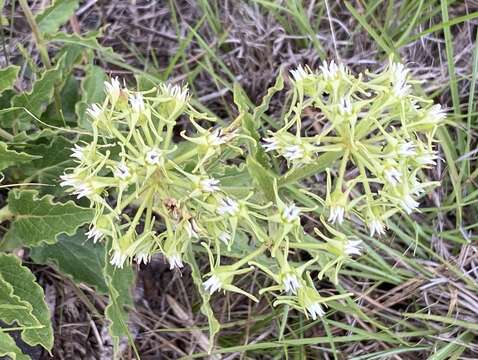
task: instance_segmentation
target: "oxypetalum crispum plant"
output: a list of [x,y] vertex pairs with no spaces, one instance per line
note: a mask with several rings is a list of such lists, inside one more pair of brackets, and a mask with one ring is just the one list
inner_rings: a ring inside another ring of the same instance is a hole
[[[253,140],[242,133],[236,121],[227,128],[213,127],[209,129],[199,125],[214,120],[200,113],[190,104],[187,89],[177,86],[163,85],[145,92],[129,91],[116,78],[105,84],[107,97],[102,105],[94,104],[89,109],[93,132],[92,141],[73,148],[73,156],[79,164],[61,178],[72,194],[89,199],[97,214],[86,235],[96,241],[109,237],[112,243],[111,263],[119,267],[134,261],[148,263],[153,254],[161,253],[173,269],[183,268],[183,256],[188,249],[206,249],[210,260],[210,272],[205,275],[204,288],[211,293],[220,290],[242,293],[257,302],[257,298],[234,285],[234,276],[246,273],[256,266],[276,283],[260,292],[273,292],[276,296],[275,304],[287,304],[315,319],[323,314],[322,304],[348,295],[322,297],[314,285],[310,270],[325,255],[327,262],[320,261],[319,278],[335,267],[333,281],[342,263],[361,253],[360,240],[351,238],[332,226],[350,215],[360,219],[369,227],[371,236],[384,234],[388,217],[397,212],[411,213],[419,207],[418,198],[431,183],[420,170],[435,165],[436,154],[433,148],[433,134],[446,116],[439,106],[414,94],[404,65],[391,62],[382,73],[353,75],[346,67],[333,63],[323,65],[317,73],[302,67],[292,71],[293,100],[283,127],[264,138],[263,145],[266,151],[285,158],[291,171],[316,161],[321,153],[334,152],[336,161],[327,168],[327,191],[325,200],[314,197],[330,213],[327,222],[322,218],[324,229],[306,235],[301,224],[301,215],[310,209],[300,207],[282,196],[274,184],[275,201],[267,202],[254,188],[251,180],[240,193],[232,186],[223,186],[221,178],[233,167],[240,169],[245,150],[240,143]],[[303,136],[302,115],[305,108],[317,111],[319,133],[312,136]],[[229,265],[221,264],[221,256],[228,256],[235,242],[252,248],[248,255]],[[181,132],[182,142],[173,140],[175,126],[180,118],[190,123],[193,133]],[[289,260],[293,250],[307,250],[311,260],[295,267]]]

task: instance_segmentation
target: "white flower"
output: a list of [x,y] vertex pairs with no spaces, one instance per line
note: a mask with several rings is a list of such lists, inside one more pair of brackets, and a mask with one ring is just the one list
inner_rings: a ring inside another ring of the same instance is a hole
[[295,81],[297,82],[305,80],[312,75],[312,74],[310,70],[311,69],[305,68],[301,65],[299,65],[296,70],[291,70],[290,72]]
[[160,151],[156,149],[151,149],[153,150],[149,150],[146,154],[146,162],[151,165],[156,165],[160,163],[161,157]]
[[149,263],[151,260],[151,256],[149,253],[145,252],[139,252],[139,253],[135,255],[135,260],[137,264],[139,264],[144,263],[145,265]]
[[186,102],[188,98],[188,91],[187,86],[182,87],[178,85],[164,84],[161,87],[161,88],[164,94],[174,99],[181,104]]
[[309,304],[306,309],[312,318],[314,320],[315,320],[319,317],[322,317],[325,313],[322,308],[320,304],[318,302],[314,302],[310,304]]
[[323,73],[324,79],[329,80],[336,78],[338,74],[345,75],[347,72],[347,70],[343,64],[338,65],[332,60],[329,65],[325,60],[322,65],[322,66],[319,67],[322,73]]
[[302,286],[301,285],[296,275],[288,273],[285,277],[283,281],[283,285],[286,292],[290,292],[294,294],[296,294],[298,289]]
[[213,131],[209,133],[208,133],[206,141],[210,146],[219,146],[228,142],[235,138],[237,135],[237,130],[230,132],[224,132],[223,128],[218,128]]
[[401,182],[401,178],[402,176],[401,172],[396,169],[392,167],[389,167],[384,170],[384,176],[386,180],[391,186],[395,186],[399,183]]
[[221,136],[221,129],[218,129],[208,134],[207,139],[207,143],[212,146],[217,146],[221,145],[225,143],[225,141]]
[[225,231],[224,231],[219,235],[219,239],[227,245],[229,245],[229,244],[232,239],[231,234]]
[[353,109],[352,106],[352,104],[349,98],[348,97],[344,97],[340,99],[339,104],[339,110],[340,114],[351,114]]
[[72,158],[76,158],[81,161],[84,159],[84,148],[79,146],[75,144],[74,146],[75,147],[70,150],[72,150],[72,154],[70,155]]
[[95,243],[101,239],[104,235],[104,234],[101,230],[97,228],[93,225],[93,227],[92,225],[86,235],[88,239],[93,239],[94,244]]
[[202,191],[210,193],[221,190],[220,189],[218,185],[219,185],[219,180],[211,178],[209,178],[201,180],[200,185]]
[[185,222],[185,229],[187,233],[190,238],[194,238],[198,239],[199,237],[198,232],[200,231],[199,227],[194,219],[191,219]]
[[72,187],[77,187],[80,183],[81,185],[82,181],[79,177],[74,174],[64,174],[60,176],[60,179],[63,180],[60,184],[60,186],[65,187],[67,186]]
[[298,145],[289,145],[284,148],[284,151],[282,155],[289,161],[300,159],[304,156],[304,151],[302,147]]
[[411,142],[407,142],[400,144],[398,150],[398,154],[402,156],[412,156],[416,155],[415,146],[416,145]]
[[103,111],[98,104],[92,104],[86,111],[89,116],[93,119],[96,120],[102,115]]
[[424,153],[420,153],[412,159],[421,166],[427,166],[436,165],[435,159],[437,159],[436,153],[432,152],[422,152]]
[[278,141],[276,138],[272,137],[268,138],[264,138],[263,141],[262,146],[265,150],[267,152],[279,149],[280,146]]
[[203,285],[206,291],[207,291],[211,294],[212,294],[216,291],[221,288],[222,285],[219,279],[216,275],[212,275],[209,279],[204,282]]
[[385,234],[385,227],[383,223],[378,219],[372,219],[368,224],[368,225],[370,232],[370,236],[374,236],[374,234],[381,235]]
[[94,194],[94,189],[87,183],[76,175],[74,174],[65,174],[59,177],[63,180],[60,184],[60,186],[64,187],[68,186],[74,188],[72,194],[77,195],[77,199],[84,197],[88,197]]
[[173,255],[169,257],[167,259],[170,265],[170,270],[172,270],[176,268],[178,269],[183,268],[183,264],[181,259],[179,255]]
[[401,97],[406,96],[410,88],[407,84],[408,69],[405,68],[403,64],[397,63],[390,63],[391,80],[393,87],[393,91],[396,96]]
[[282,216],[283,216],[283,219],[290,223],[294,222],[300,218],[300,210],[294,203],[290,203],[289,205],[284,208]]
[[418,197],[424,194],[425,192],[424,188],[430,185],[430,182],[421,183],[418,178],[415,176],[410,178],[409,187],[409,193],[414,195]]
[[123,162],[120,163],[119,162],[114,172],[114,176],[122,180],[123,180],[127,179],[130,175],[129,169],[128,169],[127,165]]
[[140,93],[136,93],[136,95],[130,96],[130,103],[132,108],[135,113],[140,113],[144,112],[145,108],[144,100],[143,99],[143,95]]
[[328,220],[330,223],[335,224],[335,222],[338,222],[338,224],[342,224],[344,219],[345,209],[344,207],[338,205],[334,205],[330,207],[330,212]]
[[234,200],[228,197],[225,198],[220,200],[220,205],[217,209],[217,211],[220,215],[224,215],[227,214],[231,216],[235,216],[239,211],[239,204]]
[[354,255],[361,255],[361,250],[359,245],[363,242],[360,240],[348,240],[345,246],[345,254],[349,256]]
[[94,194],[94,190],[93,189],[90,185],[86,183],[81,183],[83,184],[79,184],[77,188],[72,193],[72,194],[77,195],[77,199],[79,199],[83,197],[89,197]]
[[419,203],[413,199],[413,197],[409,194],[404,194],[400,200],[400,202],[402,207],[407,214],[410,214],[419,207]]
[[435,122],[440,122],[446,118],[446,111],[442,108],[440,104],[436,104],[432,106],[431,106],[429,110],[428,111],[428,117],[434,121]]
[[119,97],[121,93],[121,88],[120,83],[117,77],[112,79],[111,78],[111,82],[105,81],[104,84],[106,91],[106,92],[109,96],[111,101],[111,103],[115,104]]
[[110,264],[115,266],[119,268],[123,268],[124,264],[127,259],[127,255],[123,253],[119,250],[114,250],[113,255],[111,258],[110,263]]

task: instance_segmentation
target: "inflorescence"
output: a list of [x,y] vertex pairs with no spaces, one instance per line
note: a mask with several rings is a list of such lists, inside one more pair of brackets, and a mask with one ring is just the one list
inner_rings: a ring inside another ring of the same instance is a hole
[[[205,274],[204,289],[211,294],[220,290],[242,293],[257,302],[256,297],[235,285],[234,278],[257,267],[275,283],[258,293],[271,292],[277,297],[274,305],[287,304],[314,319],[324,314],[323,306],[327,301],[340,299],[351,294],[322,297],[314,285],[311,268],[319,269],[318,279],[332,271],[335,282],[342,263],[361,254],[361,240],[346,235],[336,227],[348,217],[355,217],[367,225],[371,236],[384,235],[388,218],[398,212],[410,213],[417,210],[419,197],[435,182],[427,181],[422,171],[436,164],[437,156],[433,141],[435,130],[444,120],[445,114],[440,106],[413,94],[408,72],[402,65],[391,62],[382,73],[354,76],[345,66],[323,63],[318,73],[302,67],[292,71],[293,99],[281,129],[267,134],[262,143],[264,150],[284,159],[290,171],[318,161],[323,153],[335,154],[334,161],[326,170],[326,199],[312,197],[328,211],[327,220],[321,217],[323,227],[308,235],[302,227],[301,216],[316,209],[298,206],[284,195],[274,182],[274,201],[267,201],[254,187],[251,180],[235,184],[234,180],[249,175],[244,171],[245,141],[254,141],[242,131],[237,121],[226,127],[203,127],[215,119],[196,110],[192,105],[186,88],[167,84],[142,92],[129,90],[116,79],[105,83],[106,99],[102,104],[92,104],[88,110],[93,136],[72,149],[76,166],[63,175],[61,185],[78,198],[87,198],[95,210],[95,217],[86,234],[94,242],[105,240],[110,242],[112,264],[120,268],[134,261],[146,264],[158,252],[168,260],[171,269],[182,269],[187,250],[205,249],[209,256],[210,272]],[[320,131],[311,137],[303,134],[303,111],[310,108],[320,115],[316,126]],[[249,248],[249,252],[237,261],[224,264],[221,258],[233,254],[235,248]],[[297,264],[289,260],[296,250],[307,251],[311,260]],[[187,124],[179,139],[174,130],[179,120]]]

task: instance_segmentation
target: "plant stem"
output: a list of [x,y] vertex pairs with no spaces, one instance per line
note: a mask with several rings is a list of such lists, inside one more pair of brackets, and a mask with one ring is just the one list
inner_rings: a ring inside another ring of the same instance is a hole
[[172,139],[173,135],[173,131],[174,125],[172,124],[167,124],[166,135],[164,142],[163,147],[164,150],[168,149]]
[[14,215],[10,210],[8,206],[9,205],[3,206],[5,207],[0,208],[0,223],[4,222],[5,221],[10,220]]
[[1,137],[8,141],[12,141],[13,139],[15,137],[6,131],[0,128],[0,137]]
[[[197,155],[198,152],[196,148],[193,149],[188,151],[180,155],[173,159],[175,163],[176,164],[180,164],[180,163],[185,161],[188,160],[196,155]],[[167,170],[169,167],[166,166]]]
[[[32,31],[35,43],[37,47],[40,54],[41,59],[46,69],[51,69],[52,65],[42,34],[33,14],[30,9],[28,5],[27,0],[19,0],[19,3],[25,15],[25,17]],[[61,104],[61,99],[60,94],[57,87],[55,85],[54,92],[54,97],[55,107],[59,116],[61,117],[64,127],[66,124],[63,114]]]
[[349,160],[349,156],[350,152],[348,149],[346,149],[342,159],[341,162],[339,170],[338,178],[337,182],[336,189],[339,189],[339,191],[342,191],[342,186],[346,170],[346,167]]
[[233,265],[238,268],[239,268],[245,264],[249,261],[263,253],[267,248],[266,244],[261,246],[254,251],[240,260]]
[[28,5],[26,0],[19,0],[19,3],[25,15],[25,17],[32,31],[35,42],[40,54],[42,61],[47,69],[50,69],[52,66],[47,50],[44,44],[44,40],[37,23],[32,12]]

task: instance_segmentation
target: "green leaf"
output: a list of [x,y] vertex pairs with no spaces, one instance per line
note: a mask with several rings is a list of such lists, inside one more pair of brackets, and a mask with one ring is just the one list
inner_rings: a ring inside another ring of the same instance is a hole
[[251,156],[248,156],[246,162],[248,170],[250,175],[253,179],[258,185],[261,190],[269,201],[275,201],[274,186],[274,181],[275,177],[273,173],[265,168],[257,161]]
[[22,330],[22,339],[31,346],[40,345],[49,350],[53,347],[53,331],[50,318],[50,313],[44,298],[43,289],[37,284],[34,276],[29,269],[21,265],[20,260],[15,256],[2,253],[0,256],[0,277],[2,281],[0,285],[0,291],[2,295],[6,295],[6,291],[10,290],[10,299],[15,301],[12,303],[5,303],[3,296],[0,305],[4,304],[16,306],[24,306],[24,310],[13,310],[13,317],[6,317],[8,310],[0,307],[0,317],[10,324],[13,320],[18,322],[21,326],[32,326]]
[[60,97],[63,120],[62,117],[57,112],[55,104],[50,104],[42,115],[41,120],[45,123],[55,126],[60,127],[64,125],[63,119],[66,121],[67,124],[71,124],[72,126],[76,126],[76,120],[75,107],[80,98],[79,91],[79,80],[77,80],[75,76],[70,74],[66,79],[60,93]]
[[32,328],[30,327],[40,328],[41,326],[40,322],[34,317],[32,305],[22,299],[14,293],[14,286],[0,276],[0,319],[7,324],[12,324],[16,322],[21,326]]
[[93,209],[79,207],[72,200],[65,203],[54,203],[52,195],[47,195],[41,198],[38,197],[38,192],[33,190],[28,190],[18,191],[9,191],[8,202],[9,209],[14,216],[14,220],[5,236],[5,241],[10,244],[14,243],[18,246],[37,246],[43,243],[55,244],[58,235],[64,233],[68,235],[74,235],[77,229],[82,225],[89,222],[93,219],[94,213]]
[[96,31],[90,32],[82,36],[75,34],[68,34],[64,32],[58,32],[54,34],[44,36],[50,42],[58,42],[64,44],[74,45],[78,45],[89,49],[98,51],[102,54],[117,60],[122,60],[121,57],[113,52],[112,48],[109,47],[107,48],[100,45],[97,39],[101,36],[101,32]]
[[0,171],[1,171],[10,166],[19,164],[29,162],[35,159],[39,159],[40,156],[31,155],[23,152],[17,152],[13,150],[9,150],[4,142],[0,142]]
[[[55,58],[56,62],[55,66],[43,72],[41,77],[34,82],[31,91],[27,92],[23,92],[12,97],[11,101],[11,105],[14,110],[9,112],[0,119],[5,127],[12,127],[15,121],[18,131],[27,130],[32,127],[31,123],[41,118],[48,106],[53,102],[56,88],[59,95],[70,73],[75,65],[82,59],[81,54],[83,50],[79,47],[68,47],[67,51],[64,49],[60,50],[59,55]],[[49,117],[42,120],[48,125],[52,125],[58,124],[58,119],[54,118],[52,124],[49,121]],[[38,121],[36,125],[42,123]]]
[[67,274],[76,282],[82,282],[95,287],[97,291],[104,294],[108,293],[108,288],[102,273],[105,263],[105,248],[103,244],[99,243],[87,242],[87,238],[80,229],[74,236],[58,235],[58,241],[54,244],[32,248],[30,256],[35,263],[44,264],[53,264],[63,274]]
[[[26,149],[29,154],[36,155],[42,158],[32,161],[32,170],[27,174],[42,183],[57,184],[59,176],[64,172],[65,167],[69,166],[72,162],[71,153],[72,144],[69,140],[62,136],[57,135],[50,138],[46,144],[43,138],[39,144],[30,144]],[[26,171],[29,169],[23,169]]]
[[185,260],[190,266],[192,279],[196,286],[202,299],[202,303],[200,309],[202,314],[206,316],[208,320],[209,336],[209,341],[210,345],[209,352],[212,351],[214,344],[214,339],[216,335],[220,329],[220,325],[214,314],[209,302],[210,300],[210,295],[204,288],[199,268],[192,250],[190,246],[187,251]]
[[7,356],[14,360],[30,360],[30,357],[22,353],[22,352],[18,347],[12,337],[10,337],[5,331],[0,331],[0,356]]
[[77,45],[73,44],[69,45],[62,46],[56,54],[54,58],[54,63],[61,61],[65,70],[64,73],[70,73],[72,68],[80,62],[85,60],[85,51],[84,47]]
[[[239,114],[238,118],[241,118],[241,125],[243,130],[251,137],[256,141],[260,140],[260,136],[255,125],[250,109],[249,105],[250,101],[242,88],[239,83],[235,82],[233,89],[233,96],[234,102],[237,107]],[[254,151],[255,146],[248,146],[252,153],[253,149]]]
[[278,182],[279,187],[285,186],[296,182],[315,174],[323,171],[327,168],[331,166],[342,154],[341,152],[328,152],[318,157],[313,163],[300,167],[289,170],[284,176],[280,178],[279,183]]
[[[73,164],[72,158],[70,157],[72,144],[69,140],[62,136],[55,135],[49,144],[44,143],[45,139],[39,140],[39,144],[29,144],[24,148],[29,154],[41,157],[32,161],[29,168],[24,167],[20,170],[23,170],[25,175],[43,184],[47,184],[58,185],[58,180],[61,174],[64,172],[65,168]],[[46,187],[44,192],[52,194],[59,190],[59,187]]]
[[[130,266],[125,266],[123,269],[112,266],[109,261],[110,257],[109,253],[105,251],[105,265],[103,273],[109,292],[109,298],[110,302],[105,310],[105,315],[110,323],[108,329],[113,341],[114,348],[116,353],[118,349],[120,338],[127,336],[132,344],[132,340],[128,328],[128,314],[127,307],[133,306],[133,301],[131,293],[132,286],[134,282],[134,272]],[[110,241],[107,246],[109,250],[111,247]]]
[[233,90],[234,102],[238,109],[239,113],[246,112],[249,110],[249,105],[250,101],[247,96],[247,95],[242,88],[238,82],[235,82],[233,86]]
[[[254,117],[250,112],[248,103],[250,102],[243,90],[238,83],[234,83],[234,101],[239,111],[239,118],[241,118],[241,127],[244,132],[254,140],[248,142],[248,150],[261,165],[266,168],[269,167],[267,158],[262,147],[258,146],[261,137],[257,129],[259,127]],[[268,104],[268,100],[263,100],[263,104]],[[258,108],[254,109],[256,113]],[[271,89],[268,94],[273,91]]]
[[50,33],[58,31],[59,27],[65,23],[74,14],[76,9],[78,8],[79,2],[78,0],[56,0],[40,14],[36,15],[36,20],[41,32]]
[[59,135],[60,131],[48,128],[47,128],[36,131],[32,133],[28,133],[25,131],[23,131],[15,135],[12,141],[14,143],[26,143],[35,142],[41,139],[53,138]]
[[[42,113],[46,110],[47,106],[53,101],[54,91],[56,84],[62,79],[64,69],[61,59],[57,64],[57,65],[43,72],[42,76],[34,83],[30,92],[25,92],[17,95],[12,98],[11,103],[12,107],[24,108],[38,118],[40,118]],[[28,129],[30,126],[30,122],[34,120],[30,114],[24,110],[19,109],[9,113],[5,116],[6,126],[10,126],[15,121],[19,122],[18,126],[20,130]]]
[[84,129],[91,129],[91,126],[88,120],[86,113],[89,104],[96,103],[102,103],[105,97],[104,87],[103,84],[107,77],[103,69],[98,66],[90,64],[85,69],[86,75],[82,81],[81,86],[81,101],[76,104],[76,112],[78,119],[78,126]]
[[1,111],[0,118],[0,125],[3,129],[4,128],[8,127],[6,121],[11,116],[10,113],[14,110],[10,110],[11,104],[12,99],[18,94],[12,89],[5,89],[0,95],[0,107]]
[[423,320],[426,322],[432,322],[430,321],[439,322],[452,326],[458,326],[475,331],[478,331],[478,323],[457,319],[450,317],[438,315],[429,314],[415,313],[401,313],[406,318],[418,319]]
[[468,331],[461,334],[455,338],[452,342],[448,343],[438,350],[426,360],[446,360],[459,359],[462,353],[467,349],[467,345],[474,340],[474,334]]
[[264,113],[268,110],[270,102],[272,98],[277,92],[282,90],[284,86],[284,79],[281,71],[279,71],[276,81],[273,87],[269,88],[266,95],[263,98],[260,105],[254,109],[253,118],[255,124],[261,124],[260,120]]
[[15,65],[11,65],[5,68],[1,69],[0,70],[0,94],[4,91],[12,88],[17,77],[20,67]]

